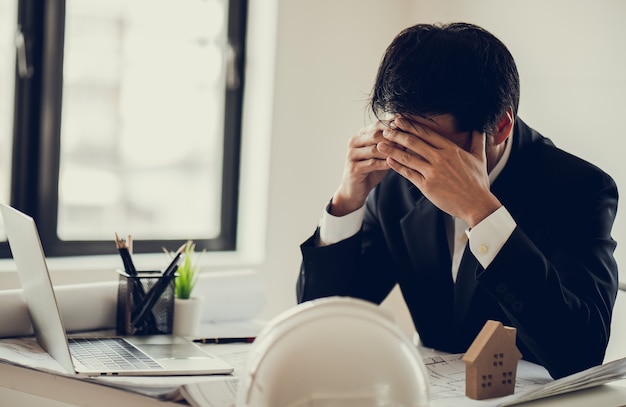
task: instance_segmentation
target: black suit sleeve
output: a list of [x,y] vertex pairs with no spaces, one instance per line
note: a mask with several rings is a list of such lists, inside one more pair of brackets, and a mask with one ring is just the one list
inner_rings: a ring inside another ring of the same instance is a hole
[[298,303],[318,298],[332,296],[346,296],[358,298],[378,304],[384,300],[396,283],[394,275],[390,267],[379,263],[374,259],[370,261],[360,255],[361,249],[362,231],[356,235],[336,244],[324,247],[315,247],[315,235],[301,245],[303,259],[296,289]]
[[608,177],[596,178],[580,191],[592,191],[576,198],[576,204],[568,205],[566,201],[561,201],[562,208],[557,208],[564,216],[552,216],[553,224],[544,230],[545,236],[533,240],[525,233],[523,222],[519,223],[512,235],[488,268],[477,275],[478,281],[498,302],[504,311],[518,329],[518,337],[539,362],[547,368],[553,377],[559,378],[602,363],[609,338],[612,311],[617,292],[617,266],[613,256],[615,244],[610,234],[617,208],[618,194],[614,182]]
[[378,304],[384,300],[396,283],[396,270],[378,225],[376,210],[374,204],[378,190],[374,190],[369,196],[363,227],[355,236],[329,246],[319,247],[315,244],[319,230],[311,237],[301,245],[302,261],[296,288],[297,302],[302,302],[322,297],[335,296],[346,296],[358,298]]

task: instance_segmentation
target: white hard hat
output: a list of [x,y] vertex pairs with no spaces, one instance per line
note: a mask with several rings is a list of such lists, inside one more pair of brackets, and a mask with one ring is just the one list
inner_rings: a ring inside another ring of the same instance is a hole
[[285,312],[272,320],[253,343],[245,369],[241,374],[237,398],[237,407],[422,407],[429,405],[429,392],[426,369],[416,347],[384,311],[372,303],[345,297],[331,297],[303,303]]

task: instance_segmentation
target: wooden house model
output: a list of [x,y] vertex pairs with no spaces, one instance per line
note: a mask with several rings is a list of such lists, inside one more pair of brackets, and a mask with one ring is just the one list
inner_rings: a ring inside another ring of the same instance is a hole
[[516,346],[516,328],[506,327],[500,322],[488,320],[462,359],[466,366],[466,396],[473,399],[479,400],[509,395],[514,393],[517,367],[521,354]]

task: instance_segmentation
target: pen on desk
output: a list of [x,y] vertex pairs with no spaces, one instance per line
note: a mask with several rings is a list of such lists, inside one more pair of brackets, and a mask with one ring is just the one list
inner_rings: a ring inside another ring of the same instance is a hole
[[220,344],[243,343],[251,343],[257,338],[253,337],[228,337],[224,338],[208,338],[194,339],[193,342],[205,344]]

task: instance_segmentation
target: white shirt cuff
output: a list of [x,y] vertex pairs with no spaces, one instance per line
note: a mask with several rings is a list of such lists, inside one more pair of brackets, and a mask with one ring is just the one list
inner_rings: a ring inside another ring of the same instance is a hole
[[469,238],[470,250],[485,270],[489,266],[511,235],[517,225],[513,218],[503,205],[502,206],[470,230],[466,232]]
[[361,229],[365,213],[365,205],[360,208],[344,216],[339,217],[329,214],[327,210],[324,210],[319,224],[319,237],[318,246],[321,247],[331,245],[354,236]]

